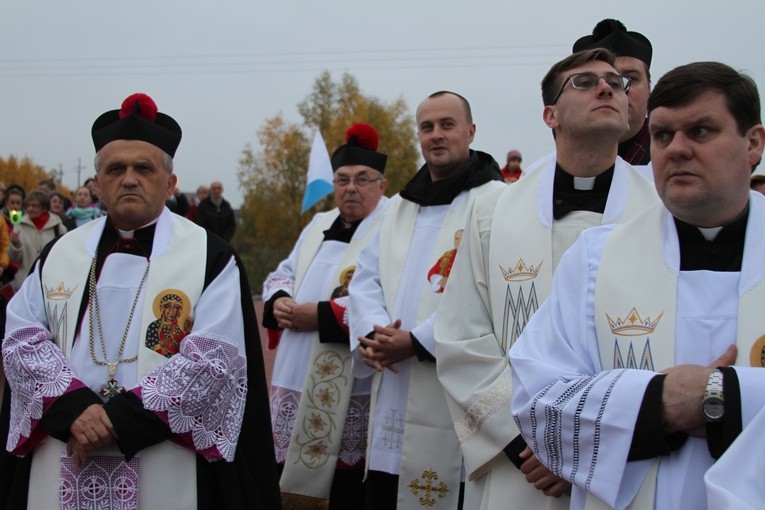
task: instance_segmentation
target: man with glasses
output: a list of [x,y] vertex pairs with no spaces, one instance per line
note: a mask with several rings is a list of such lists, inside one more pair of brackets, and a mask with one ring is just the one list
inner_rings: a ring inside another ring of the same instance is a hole
[[322,508],[328,499],[330,509],[363,508],[364,495],[362,485],[371,382],[371,378],[355,379],[351,374],[347,316],[348,286],[354,273],[359,252],[377,231],[387,199],[383,195],[388,183],[383,174],[388,156],[377,151],[379,140],[376,130],[367,124],[354,124],[346,131],[346,143],[335,151],[331,160],[334,176],[334,196],[337,207],[329,212],[318,213],[303,231],[291,253],[264,282],[263,297],[265,301],[263,325],[269,329],[269,348],[278,348],[273,372],[271,406],[277,462],[282,466],[281,487],[285,508]]
[[641,33],[630,31],[619,21],[614,19],[604,19],[594,27],[592,34],[580,38],[573,45],[573,53],[588,49],[601,48],[609,49],[617,55],[615,66],[618,72],[631,80],[628,113],[629,128],[621,138],[618,149],[619,156],[632,165],[647,165],[650,161],[650,137],[648,130],[646,114],[650,87],[650,66],[652,58],[652,46],[649,40]]
[[[438,311],[435,330],[439,378],[444,387],[472,483],[467,493],[474,500],[470,508],[541,508],[545,505],[567,508],[569,499],[553,500],[544,495],[562,496],[569,484],[553,475],[530,453],[510,413],[511,369],[505,356],[529,320],[549,294],[552,275],[562,255],[583,229],[601,224],[625,221],[658,200],[651,183],[617,156],[617,143],[627,128],[627,93],[630,83],[614,67],[615,56],[608,50],[598,49],[574,54],[555,64],[542,81],[543,121],[552,129],[556,148],[555,156],[512,186],[477,201],[465,230],[449,283]],[[509,217],[520,219],[511,223],[504,220]]]
[[374,397],[370,410],[370,440],[368,444],[367,510],[401,510],[420,509],[426,506],[454,510],[462,506],[462,457],[441,387],[437,380],[433,331],[434,314],[442,295],[440,282],[450,289],[448,261],[436,271],[440,277],[434,286],[431,270],[455,244],[457,233],[463,228],[472,203],[482,194],[504,187],[497,162],[487,154],[469,149],[476,129],[468,101],[457,93],[442,91],[431,95],[420,104],[416,112],[417,132],[425,164],[388,206],[379,234],[360,255],[357,269],[350,286],[351,345],[354,352],[354,374],[361,376],[374,374]]
[[[754,417],[765,407],[765,324],[761,318],[765,294],[765,240],[761,234],[765,215],[765,199],[749,189],[750,174],[761,160],[765,143],[757,86],[751,78],[720,62],[697,62],[674,68],[660,79],[649,97],[648,110],[655,186],[661,202],[623,224],[597,227],[584,232],[560,261],[547,304],[534,317],[508,355],[513,366],[513,412],[525,437],[543,462],[575,484],[571,508],[690,509],[763,508],[761,429],[748,438],[738,434],[762,423]],[[730,471],[721,477],[715,461],[738,436],[743,441],[724,462]],[[711,483],[707,500],[703,479]]]

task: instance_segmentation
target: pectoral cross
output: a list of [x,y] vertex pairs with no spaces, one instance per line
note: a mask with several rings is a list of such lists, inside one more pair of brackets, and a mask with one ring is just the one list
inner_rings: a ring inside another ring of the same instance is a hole
[[99,393],[103,396],[109,399],[122,393],[126,391],[124,387],[118,383],[118,382],[114,377],[116,373],[117,363],[108,363],[108,369],[109,379],[106,384],[102,387]]

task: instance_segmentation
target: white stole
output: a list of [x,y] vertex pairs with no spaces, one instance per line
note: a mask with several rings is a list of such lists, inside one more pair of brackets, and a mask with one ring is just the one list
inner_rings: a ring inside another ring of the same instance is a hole
[[[152,369],[166,362],[168,358],[145,346],[145,336],[149,324],[158,318],[158,297],[168,290],[185,295],[183,314],[190,318],[203,289],[206,266],[206,232],[194,223],[174,215],[166,209],[157,221],[151,257],[151,264],[142,298],[137,307],[141,314],[138,359],[135,366],[139,379]],[[43,267],[41,280],[49,327],[55,342],[66,356],[71,353],[80,304],[88,281],[89,270],[107,219],[104,217],[75,229],[54,245]],[[195,453],[168,441],[140,451],[139,505],[149,507],[161,503],[164,508],[187,508],[189,504],[196,505],[196,468]],[[65,444],[50,437],[35,450],[30,481],[30,508],[53,508],[58,506],[60,459]],[[78,341],[91,341],[83,328]],[[185,487],[189,489],[168,491],[161,487]]]
[[[341,443],[354,380],[351,370],[352,357],[348,344],[332,343],[321,343],[316,331],[305,381],[280,483],[285,508],[295,505],[307,509],[312,508],[321,509],[328,508],[330,492]],[[350,267],[355,268],[360,251],[370,242],[381,222],[386,199],[382,198],[372,213],[358,227],[330,278],[334,281],[340,281],[342,273]],[[303,240],[297,262],[295,287],[297,291],[324,239],[323,231],[328,229],[339,215],[339,211],[335,208],[320,219]]]
[[[596,280],[595,301],[595,323],[602,370],[625,368],[650,370],[658,372],[675,365],[675,342],[677,281],[679,273],[679,254],[670,246],[677,244],[677,233],[672,217],[661,204],[649,209],[611,234],[605,245]],[[751,238],[759,235],[757,221],[763,213],[752,213],[763,206],[750,200],[750,219],[748,223],[739,289],[738,332],[736,342],[740,353],[736,365],[748,366],[757,340],[764,334],[760,319],[765,298],[765,270],[762,263],[764,253],[748,248],[753,244]],[[653,508],[659,458],[644,465],[644,481],[629,509]],[[605,508],[597,498],[588,495],[586,509]]]
[[[492,233],[489,252],[489,271],[496,271],[490,279],[491,304],[494,329],[501,350],[504,354],[515,342],[532,316],[549,295],[554,271],[553,235],[554,223],[552,212],[553,187],[556,163],[555,159],[547,159],[542,167],[511,186],[499,197],[492,222]],[[621,159],[617,158],[607,202],[600,224],[620,223],[628,220],[659,201],[655,189],[641,174]]]
[[[426,503],[436,509],[457,509],[462,466],[462,456],[443,390],[437,378],[435,363],[422,363],[414,361],[411,366],[403,443],[400,463],[397,508],[401,510],[421,508]],[[380,243],[379,272],[387,309],[394,310],[394,302],[411,242],[420,206],[407,200],[399,200],[391,202],[380,231]],[[455,231],[464,229],[467,216],[476,198],[498,184],[490,182],[467,192],[467,197],[455,199],[447,212],[432,250],[431,260],[437,260],[446,251],[453,248]],[[421,287],[410,289],[420,295],[417,323],[422,323],[435,312],[442,294],[433,292],[424,273]],[[371,409],[375,409],[381,376],[377,372],[373,381]],[[370,442],[373,426],[374,413],[370,413]]]

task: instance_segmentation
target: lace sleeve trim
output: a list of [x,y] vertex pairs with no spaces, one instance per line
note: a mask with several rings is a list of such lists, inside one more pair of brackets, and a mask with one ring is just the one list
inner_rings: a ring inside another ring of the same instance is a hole
[[215,458],[214,449],[227,461],[233,461],[243,418],[247,388],[246,360],[237,347],[219,338],[188,335],[181,344],[180,354],[174,356],[166,363],[149,372],[142,380],[141,394],[145,408],[154,412],[167,413],[168,424],[174,434],[190,434],[195,449],[209,458]]
[[37,421],[41,420],[47,401],[64,395],[75,379],[74,374],[68,362],[56,345],[50,341],[51,335],[47,330],[37,327],[25,327],[12,331],[3,342],[2,350],[6,377],[12,392],[9,430],[6,447],[11,452],[18,448],[25,438],[30,438]]

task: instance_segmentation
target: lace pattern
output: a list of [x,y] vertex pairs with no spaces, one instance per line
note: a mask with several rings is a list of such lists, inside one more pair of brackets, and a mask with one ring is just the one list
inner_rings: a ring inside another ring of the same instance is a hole
[[166,363],[149,372],[142,380],[142,395],[144,406],[153,412],[167,412],[170,429],[177,434],[190,433],[195,448],[199,451],[214,447],[226,461],[233,461],[243,418],[247,388],[246,360],[237,347],[217,338],[188,335],[181,344],[180,355],[175,355]]
[[474,394],[465,405],[465,415],[455,422],[454,426],[460,443],[464,444],[478,435],[484,422],[492,415],[505,406],[509,406],[512,396],[512,377],[510,371],[506,370],[485,390]]
[[126,463],[123,458],[104,456],[91,456],[83,468],[79,469],[75,466],[73,457],[62,457],[61,462],[59,501],[59,509],[64,510],[136,510],[138,506],[138,487],[140,468],[139,457],[135,457]]
[[294,295],[294,288],[295,280],[287,277],[278,275],[274,276],[269,275],[263,285],[263,295],[262,297],[263,301],[268,301],[277,291],[282,290],[286,292],[290,295]]
[[32,421],[42,419],[44,398],[55,398],[64,394],[74,379],[74,375],[66,359],[56,345],[50,341],[50,334],[47,330],[37,327],[24,327],[11,332],[3,342],[2,349],[6,376],[12,392],[9,432],[6,445],[8,452],[16,449],[22,437],[29,438],[32,431]]
[[[347,416],[345,422],[340,448],[338,453],[339,461],[349,466],[353,466],[365,458],[370,400],[370,395],[355,395],[350,398]],[[272,424],[276,459],[278,463],[284,463],[287,457],[287,453],[298,410],[301,392],[287,388],[276,386],[272,388],[271,405]]]

